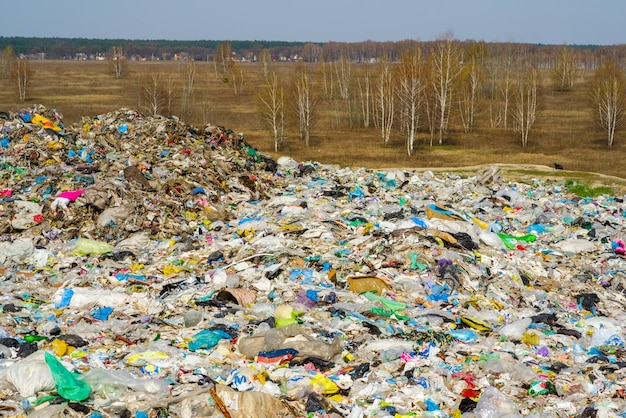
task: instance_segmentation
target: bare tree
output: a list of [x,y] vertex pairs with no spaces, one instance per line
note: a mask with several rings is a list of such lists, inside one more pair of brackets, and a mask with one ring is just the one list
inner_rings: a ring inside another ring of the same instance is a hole
[[443,137],[444,133],[447,129],[449,122],[454,84],[461,72],[460,57],[460,53],[454,42],[450,39],[446,39],[438,42],[430,57],[431,71],[432,92],[434,95],[434,101],[438,122],[438,135],[439,145],[443,144]]
[[517,71],[518,63],[514,56],[512,44],[508,43],[501,48],[496,49],[490,56],[485,59],[486,63],[482,66],[484,85],[483,94],[485,98],[489,99],[489,103],[488,107],[490,126],[493,128],[502,127],[508,130],[508,118],[512,95],[512,89],[515,71]]
[[15,83],[18,95],[20,101],[25,101],[27,96],[27,91],[30,84],[33,72],[31,68],[28,60],[24,59],[15,59],[11,68],[12,74],[12,78]]
[[334,71],[336,77],[339,94],[342,99],[347,100],[350,98],[351,66],[350,61],[346,55],[342,54],[340,57],[339,61],[333,63]]
[[348,118],[348,122],[349,127],[352,127],[351,89],[352,75],[352,66],[348,57],[344,53],[340,57],[339,61],[333,63],[335,77],[336,77],[340,98],[344,101]]
[[274,140],[274,151],[277,152],[280,144],[284,138],[285,112],[285,98],[284,89],[280,80],[276,72],[271,69],[266,80],[261,93],[257,96],[260,104],[260,114],[263,120],[265,121],[271,132]]
[[145,78],[140,86],[139,105],[143,112],[150,115],[157,115],[161,114],[162,110],[166,103],[166,93],[159,73],[151,72]]
[[300,62],[295,65],[294,86],[294,105],[299,123],[299,131],[300,139],[304,141],[307,148],[310,144],[310,136],[314,120],[316,101],[312,77],[308,74],[306,66]]
[[126,58],[124,54],[122,46],[115,46],[111,48],[110,61],[114,74],[115,78],[121,78],[125,75],[127,64]]
[[317,62],[320,56],[321,52],[321,47],[316,44],[310,43],[306,43],[302,49],[302,57],[305,62]]
[[191,114],[191,108],[192,96],[194,88],[195,74],[196,70],[195,61],[188,58],[183,66],[181,74],[183,85],[181,101],[181,117],[185,119],[189,118]]
[[385,146],[390,141],[390,137],[395,115],[394,109],[395,103],[395,91],[391,64],[387,58],[383,56],[378,65],[378,78],[376,88],[376,100],[379,113],[379,117],[382,141]]
[[575,56],[568,47],[565,45],[560,49],[557,61],[551,72],[553,83],[556,90],[563,91],[570,90],[574,84],[574,74],[576,63]]
[[324,96],[327,99],[332,99],[334,92],[334,78],[331,71],[329,70],[329,66],[326,62],[322,57],[319,62],[317,69],[318,76],[321,80],[322,86],[323,86]]
[[400,112],[407,136],[407,152],[409,156],[413,154],[415,137],[419,124],[419,117],[421,108],[423,104],[423,95],[425,88],[425,81],[423,75],[423,67],[421,57],[421,50],[416,47],[405,51],[401,54],[400,61],[400,65],[398,69],[398,86],[397,93],[401,110]]
[[177,90],[174,76],[172,74],[168,74],[165,80],[164,91],[165,98],[164,102],[165,110],[165,115],[169,117],[173,114],[174,101],[177,95]]
[[203,124],[206,125],[210,123],[212,115],[213,115],[213,110],[214,110],[211,102],[207,99],[204,99],[202,103],[202,110]]
[[269,77],[271,62],[271,55],[269,49],[266,48],[261,51],[259,59],[263,66],[263,73],[265,80]]
[[515,130],[519,132],[521,136],[521,143],[522,147],[526,147],[528,142],[529,132],[534,123],[536,118],[537,102],[538,73],[535,67],[529,67],[521,72],[518,80],[514,85],[513,89],[512,114],[515,124]]
[[457,99],[459,110],[459,116],[465,133],[470,133],[473,128],[478,106],[480,100],[481,86],[481,71],[477,60],[474,56],[469,56],[464,64],[461,74],[459,78]]
[[370,124],[372,101],[373,94],[372,89],[370,66],[368,62],[363,65],[363,80],[361,83],[361,77],[357,78],[359,88],[363,127],[369,128]]
[[220,68],[223,76],[226,81],[228,76],[230,72],[233,64],[232,55],[232,47],[230,42],[225,42],[217,45],[214,60],[215,66]]
[[507,44],[506,49],[503,54],[499,59],[502,66],[502,70],[500,73],[501,78],[499,80],[498,85],[498,89],[500,100],[500,104],[502,108],[501,112],[504,130],[509,128],[508,119],[513,93],[514,82],[516,73],[518,73],[520,65],[519,60],[521,53],[517,56],[512,52],[513,47],[511,44]]
[[231,73],[230,79],[232,80],[232,84],[235,97],[236,96],[243,94],[244,90],[245,82],[245,74],[242,64],[234,63],[231,69]]
[[623,123],[626,106],[626,78],[623,72],[617,65],[610,61],[606,61],[596,71],[591,82],[589,94],[592,105],[595,110],[596,119],[599,124],[607,133],[608,146],[613,146],[614,140],[615,130]]

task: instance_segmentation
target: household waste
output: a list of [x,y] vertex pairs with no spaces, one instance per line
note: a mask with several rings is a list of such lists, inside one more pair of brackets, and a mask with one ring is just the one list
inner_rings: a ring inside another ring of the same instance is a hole
[[16,112],[0,112],[0,416],[35,417],[77,416],[100,417],[413,417],[626,417],[626,380],[624,196],[579,197],[569,192],[563,180],[506,181],[498,166],[486,167],[469,176],[423,170],[370,170],[267,157],[251,146],[243,135],[215,125],[194,128],[175,118],[149,117],[127,108],[84,119],[67,127],[58,111],[39,105]]

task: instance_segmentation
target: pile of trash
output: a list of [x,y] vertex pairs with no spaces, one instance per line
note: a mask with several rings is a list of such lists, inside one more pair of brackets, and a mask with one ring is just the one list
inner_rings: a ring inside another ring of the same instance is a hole
[[624,228],[626,212],[623,196],[580,197],[570,193],[563,181],[534,179],[526,183],[505,181],[497,165],[468,176],[404,170],[370,170],[267,157],[249,145],[243,135],[218,126],[192,127],[175,118],[148,117],[127,108],[85,119],[66,127],[59,112],[37,105],[16,113],[0,112],[0,416],[177,417],[221,416],[228,417],[499,417],[626,416],[626,366]]

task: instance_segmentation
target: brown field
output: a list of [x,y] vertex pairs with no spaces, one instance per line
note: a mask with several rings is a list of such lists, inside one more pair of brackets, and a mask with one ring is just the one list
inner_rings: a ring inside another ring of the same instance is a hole
[[[554,92],[550,85],[549,77],[545,74],[538,102],[537,120],[530,134],[529,145],[522,149],[518,134],[510,130],[488,128],[486,116],[477,116],[477,127],[473,133],[467,135],[452,121],[443,145],[430,147],[428,134],[423,132],[419,135],[415,155],[407,157],[402,133],[396,130],[389,145],[383,147],[378,128],[349,128],[343,102],[336,101],[334,105],[322,100],[318,101],[318,116],[309,148],[300,141],[294,123],[288,120],[286,140],[281,145],[279,155],[288,155],[300,161],[311,160],[348,166],[363,166],[373,168],[405,167],[410,168],[462,167],[496,163],[551,166],[558,161],[566,170],[597,173],[626,178],[626,171],[621,165],[626,147],[626,131],[616,132],[614,147],[607,148],[606,134],[595,126],[586,97],[586,78],[580,77],[570,92]],[[33,74],[26,101],[20,104],[10,82],[4,79],[0,95],[0,110],[15,111],[38,103],[57,110],[64,116],[66,124],[79,123],[82,116],[94,116],[124,107],[137,109],[140,80],[151,72],[170,74],[180,82],[179,62],[129,62],[124,78],[116,79],[108,62],[84,61],[30,61]],[[213,123],[245,134],[250,144],[267,154],[277,157],[273,150],[273,141],[258,112],[256,96],[261,90],[263,72],[261,63],[241,63],[245,76],[245,86],[242,94],[234,95],[232,82],[225,82],[221,74],[216,75],[213,62],[195,62],[196,67],[191,114],[186,122],[196,126]],[[294,63],[273,63],[285,82],[293,72]],[[178,97],[173,113],[177,114],[181,102]],[[353,71],[359,72],[358,64],[354,64]]]

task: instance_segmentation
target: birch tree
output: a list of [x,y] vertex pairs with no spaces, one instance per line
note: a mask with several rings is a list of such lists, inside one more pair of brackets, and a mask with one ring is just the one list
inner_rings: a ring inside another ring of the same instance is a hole
[[400,65],[398,69],[398,82],[397,95],[399,100],[401,119],[407,135],[406,145],[408,156],[412,155],[414,148],[415,137],[419,124],[419,117],[422,105],[425,82],[422,72],[421,51],[418,47],[402,52],[400,59]]
[[384,145],[389,144],[391,132],[394,120],[395,92],[394,93],[393,75],[391,65],[387,58],[383,56],[378,65],[378,77],[375,94],[378,110],[382,141]]
[[259,59],[263,66],[263,75],[266,80],[269,76],[271,61],[271,57],[269,49],[266,48],[261,51]]
[[278,152],[279,145],[284,140],[285,112],[285,98],[284,89],[280,80],[276,72],[271,69],[263,86],[262,92],[257,96],[259,103],[260,115],[268,127],[273,137],[274,143],[274,152]]
[[26,100],[28,88],[31,82],[33,72],[27,59],[18,59],[14,60],[12,67],[11,65],[12,79],[14,80],[19,99],[22,102]]
[[245,73],[242,65],[238,64],[239,63],[234,63],[230,71],[230,79],[232,80],[232,84],[235,97],[236,96],[243,94],[244,90],[245,82]]
[[438,141],[440,146],[443,142],[443,137],[444,133],[447,129],[449,123],[454,85],[461,72],[460,57],[459,50],[451,39],[447,39],[438,42],[430,57],[431,70],[431,81],[433,85],[434,102],[438,121]]
[[122,78],[125,74],[127,65],[126,58],[124,54],[122,46],[114,46],[111,50],[110,61],[113,71],[115,78]]
[[468,57],[464,64],[459,78],[457,100],[459,113],[459,117],[465,133],[469,133],[472,131],[480,99],[481,85],[481,71],[476,57]]
[[329,66],[326,62],[322,57],[319,62],[317,69],[318,77],[320,78],[324,93],[324,98],[329,99],[333,98],[334,92],[334,78],[331,71],[329,70]]
[[348,126],[352,129],[352,118],[351,93],[352,71],[352,66],[350,61],[346,54],[342,53],[338,61],[333,63],[335,77],[336,77],[339,95],[345,104],[348,118]]
[[502,77],[498,83],[498,90],[502,109],[501,112],[503,125],[504,129],[508,129],[508,121],[509,109],[511,102],[513,88],[514,74],[516,70],[519,66],[516,62],[510,50],[511,46],[509,45],[507,52],[501,59],[502,70],[500,73]]
[[508,122],[509,110],[512,94],[512,87],[517,64],[514,58],[511,44],[506,44],[503,48],[497,50],[490,56],[486,59],[487,65],[482,66],[484,83],[483,96],[489,100],[488,110],[490,125],[493,128],[503,127],[504,129],[508,129]]
[[165,93],[160,74],[155,72],[150,72],[145,78],[140,86],[139,99],[139,107],[145,113],[149,115],[157,115],[161,114],[162,109],[166,104],[166,100]]
[[357,80],[359,88],[362,118],[363,127],[369,128],[370,124],[372,101],[373,94],[372,89],[370,66],[368,62],[363,65],[363,71],[362,82],[360,77],[358,77]]
[[429,136],[429,147],[433,146],[435,134],[437,130],[438,123],[437,122],[437,111],[438,107],[435,102],[436,100],[436,95],[434,92],[435,83],[432,82],[433,75],[428,62],[426,65],[426,70],[424,73],[425,82],[424,105],[424,113],[426,120]]
[[181,105],[181,117],[185,119],[189,118],[191,114],[191,109],[192,97],[194,89],[195,77],[196,70],[195,61],[187,59],[182,67],[181,76],[183,86],[182,90]]
[[165,80],[164,87],[163,92],[164,90],[164,101],[165,115],[169,117],[173,114],[174,101],[177,95],[176,93],[177,91],[175,80],[175,78],[172,74],[168,74]]
[[308,74],[306,66],[301,63],[297,63],[295,67],[294,84],[294,106],[299,124],[299,133],[300,139],[304,141],[307,148],[310,144],[311,131],[313,126],[316,102],[312,77]]
[[626,78],[622,70],[616,65],[611,62],[607,61],[597,69],[591,81],[589,93],[590,99],[595,112],[596,119],[601,128],[607,132],[607,143],[610,148],[614,143],[615,130],[623,123],[626,106]]
[[214,59],[214,63],[217,69],[219,67],[225,80],[226,80],[231,70],[233,64],[232,55],[232,47],[230,42],[225,42],[217,45]]
[[530,67],[520,73],[520,77],[513,87],[512,114],[515,124],[515,130],[520,133],[522,147],[526,147],[528,143],[529,134],[531,127],[535,124],[537,105],[537,95],[538,73],[535,67]]
[[560,49],[556,64],[551,71],[552,78],[555,89],[561,91],[566,91],[571,89],[574,84],[574,74],[576,63],[575,57],[571,50],[565,45]]

